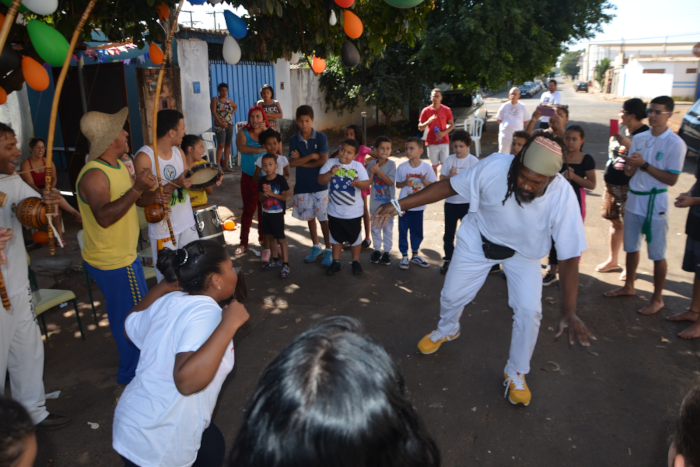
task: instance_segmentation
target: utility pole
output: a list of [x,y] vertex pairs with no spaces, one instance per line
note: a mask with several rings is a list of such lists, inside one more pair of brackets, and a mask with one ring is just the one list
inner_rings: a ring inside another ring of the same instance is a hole
[[213,12],[209,12],[206,14],[210,15],[213,15],[214,21],[214,30],[218,30],[218,24],[216,18],[217,13],[220,13],[215,11]]
[[194,21],[193,20],[193,11],[182,11],[182,13],[189,13],[190,17],[190,28],[193,28]]

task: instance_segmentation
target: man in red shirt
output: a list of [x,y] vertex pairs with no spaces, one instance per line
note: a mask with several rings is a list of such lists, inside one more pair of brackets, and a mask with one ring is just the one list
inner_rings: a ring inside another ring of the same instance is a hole
[[423,132],[428,128],[426,140],[428,157],[435,172],[437,174],[438,166],[447,159],[449,152],[449,133],[454,127],[454,119],[450,108],[441,104],[442,100],[442,94],[440,88],[436,88],[431,91],[431,97],[432,105],[425,107],[420,114],[418,129]]

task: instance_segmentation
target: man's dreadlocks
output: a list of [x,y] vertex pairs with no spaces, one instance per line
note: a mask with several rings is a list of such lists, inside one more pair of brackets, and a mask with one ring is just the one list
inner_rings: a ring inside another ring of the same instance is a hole
[[[555,142],[561,147],[564,161],[564,169],[568,171],[568,166],[566,162],[567,158],[567,154],[566,147],[563,140],[559,137],[547,132],[538,132],[530,137],[517,156],[515,156],[512,162],[508,173],[507,182],[508,189],[502,204],[504,205],[508,198],[513,195],[517,186],[517,180],[521,170],[524,166],[523,164],[524,156],[532,143],[537,137],[543,137],[551,140]],[[515,197],[517,204],[522,207],[520,200],[516,197]]]

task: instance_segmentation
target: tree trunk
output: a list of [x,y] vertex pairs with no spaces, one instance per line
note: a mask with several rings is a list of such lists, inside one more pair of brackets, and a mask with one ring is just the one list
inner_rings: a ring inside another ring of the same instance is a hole
[[387,127],[390,127],[391,125],[392,118],[393,114],[386,111],[382,109],[383,110],[381,110],[385,117]]

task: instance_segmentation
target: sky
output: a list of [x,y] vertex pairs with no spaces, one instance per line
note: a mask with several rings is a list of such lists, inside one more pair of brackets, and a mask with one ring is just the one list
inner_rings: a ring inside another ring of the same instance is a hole
[[[232,10],[240,16],[247,14],[247,11],[243,8],[233,9],[231,4],[226,4],[220,3],[213,6],[206,2],[202,5],[192,5],[187,1],[185,1],[178,22],[181,24],[189,27],[191,24],[190,19],[194,23],[192,27],[203,29],[215,29],[215,25],[214,18],[216,18],[217,29],[226,29],[225,21],[223,15],[224,9]],[[211,13],[216,12],[215,16]],[[187,13],[189,11],[193,14]]]
[[617,15],[610,23],[603,26],[603,32],[597,34],[595,38],[577,43],[569,46],[569,50],[579,50],[589,43],[621,42],[624,38],[625,43],[658,42],[700,42],[700,0],[668,0],[664,1],[654,0],[608,0],[618,8],[607,12]]

